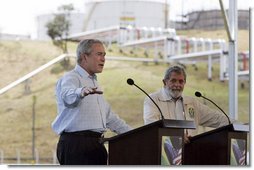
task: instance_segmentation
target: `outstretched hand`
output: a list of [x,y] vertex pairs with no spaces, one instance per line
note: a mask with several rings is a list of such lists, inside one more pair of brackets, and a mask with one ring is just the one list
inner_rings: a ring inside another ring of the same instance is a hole
[[84,97],[88,95],[95,94],[103,94],[103,91],[98,90],[97,91],[98,87],[84,87],[81,92],[82,95],[80,96]]

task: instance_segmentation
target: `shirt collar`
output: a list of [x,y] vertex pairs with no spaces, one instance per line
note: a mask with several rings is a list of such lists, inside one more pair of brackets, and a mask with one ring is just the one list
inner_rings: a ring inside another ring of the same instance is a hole
[[74,69],[80,76],[84,78],[88,78],[97,80],[97,75],[96,74],[92,75],[89,75],[89,73],[79,65],[77,63]]

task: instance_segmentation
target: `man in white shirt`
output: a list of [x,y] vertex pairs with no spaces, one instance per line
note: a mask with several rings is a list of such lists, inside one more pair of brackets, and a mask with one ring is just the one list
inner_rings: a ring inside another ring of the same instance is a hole
[[80,42],[77,48],[77,63],[74,69],[64,75],[57,83],[56,88],[57,106],[58,114],[52,125],[53,130],[60,136],[57,148],[57,157],[61,165],[107,165],[107,152],[102,142],[100,142],[103,135],[107,128],[119,134],[131,130],[131,127],[128,125],[114,113],[112,111],[109,105],[103,97],[103,93],[97,81],[96,74],[102,72],[105,62],[105,49],[103,44],[101,41],[94,39],[88,39]]

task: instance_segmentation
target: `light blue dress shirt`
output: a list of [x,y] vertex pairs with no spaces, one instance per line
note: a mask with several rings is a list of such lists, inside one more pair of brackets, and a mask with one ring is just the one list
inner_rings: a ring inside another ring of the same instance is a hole
[[83,87],[98,87],[98,91],[100,88],[96,79],[96,75],[92,76],[87,73],[80,65],[76,65],[74,69],[66,74],[57,82],[56,89],[57,108],[58,114],[52,124],[52,128],[57,134],[61,134],[63,131],[68,132],[72,132],[86,130],[90,130],[98,132],[105,132],[107,128],[114,132],[118,134],[131,130],[131,127],[128,125],[114,113],[112,111],[109,104],[107,103],[102,94],[94,94],[88,95],[83,98],[81,96],[81,91]]

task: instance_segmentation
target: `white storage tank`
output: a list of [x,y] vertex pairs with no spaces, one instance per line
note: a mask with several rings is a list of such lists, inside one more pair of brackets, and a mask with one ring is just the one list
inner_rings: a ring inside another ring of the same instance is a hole
[[158,1],[152,0],[90,0],[85,5],[85,10],[86,14],[85,16],[84,31],[93,30],[117,25],[122,26],[126,26],[130,25],[134,27],[157,27],[164,28],[168,21],[169,16],[168,15],[168,5],[165,0]]

